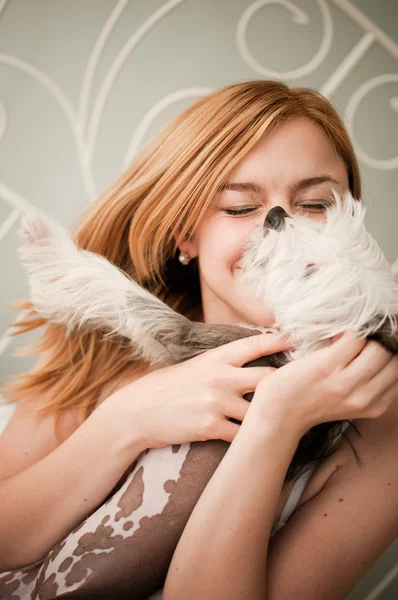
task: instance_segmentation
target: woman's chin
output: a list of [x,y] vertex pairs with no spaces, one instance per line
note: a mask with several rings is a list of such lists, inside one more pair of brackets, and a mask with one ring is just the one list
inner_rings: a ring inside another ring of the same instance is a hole
[[[240,306],[236,306],[236,313],[242,315],[243,319],[239,322],[244,322],[252,325],[256,325],[267,328],[272,327],[275,321],[275,317],[273,313],[264,306],[263,302],[252,293],[248,288],[248,284],[242,275],[242,267],[238,266],[233,266],[233,272],[237,285],[233,286],[236,294],[235,298],[239,298],[239,302]],[[242,294],[242,289],[245,292]]]
[[267,328],[273,327],[275,320],[274,315],[268,311],[264,311],[264,309],[262,310],[250,311],[250,313],[246,311],[245,316],[245,322]]

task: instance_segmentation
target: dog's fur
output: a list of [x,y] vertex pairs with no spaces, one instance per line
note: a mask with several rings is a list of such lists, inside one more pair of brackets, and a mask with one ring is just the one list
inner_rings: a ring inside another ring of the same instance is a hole
[[[255,324],[218,325],[190,321],[143,288],[103,257],[78,248],[59,224],[44,217],[37,211],[25,215],[21,224],[21,258],[30,276],[31,298],[39,313],[49,321],[65,325],[67,336],[74,328],[99,329],[123,343],[131,343],[132,356],[160,366],[181,362],[210,349],[235,340],[269,331],[289,335],[293,350],[265,356],[243,365],[280,367],[292,360],[331,342],[332,337],[348,329],[358,331],[358,336],[374,338],[392,352],[398,352],[398,276],[364,225],[365,207],[347,192],[343,198],[333,191],[333,196],[326,202],[326,220],[315,221],[305,216],[290,217],[281,207],[275,207],[268,213],[263,226],[255,229],[247,241],[242,258],[243,273],[242,279],[275,315],[274,327],[267,329]],[[316,425],[301,440],[288,475],[294,472],[296,463],[301,468],[313,460],[326,457],[331,448],[330,434],[342,432],[348,420]],[[254,391],[243,396],[251,401]]]
[[275,322],[280,331],[289,335],[296,348],[291,354],[291,358],[296,358],[328,343],[333,336],[348,329],[354,330],[362,337],[376,337],[391,351],[398,352],[398,279],[376,242],[366,230],[364,223],[366,211],[362,203],[353,199],[348,192],[342,200],[335,192],[334,197],[329,200],[326,222],[315,221],[303,216],[290,217],[279,208],[279,213],[285,213],[277,220],[274,215],[278,208],[271,210],[266,219],[264,229],[256,229],[248,242],[244,258],[244,269],[248,282],[254,285],[257,294],[275,314]]
[[348,329],[356,330],[359,336],[376,338],[391,351],[398,352],[398,278],[377,244],[364,226],[365,207],[348,193],[341,199],[334,191],[334,199],[330,199],[326,222],[315,221],[304,216],[289,217],[279,206],[268,213],[263,227],[256,228],[248,240],[242,261],[244,280],[275,314],[275,322],[272,328],[266,329],[255,324],[215,325],[193,322],[173,310],[126,275],[103,257],[77,248],[62,227],[35,211],[23,217],[20,232],[21,241],[20,256],[30,276],[31,298],[39,313],[49,321],[65,324],[67,333],[76,328],[103,329],[106,336],[121,336],[131,341],[133,355],[152,363],[168,364],[180,362],[207,350],[237,339],[267,331],[275,331],[289,335],[295,349],[276,358],[267,358],[275,367],[328,343],[332,337]]
[[[242,260],[245,280],[275,314],[274,330],[290,335],[296,347],[292,352],[268,356],[248,364],[281,365],[330,341],[331,337],[349,328],[357,331],[359,336],[375,336],[390,350],[397,352],[398,279],[363,225],[364,208],[348,194],[343,200],[336,197],[327,212],[327,222],[323,224],[303,217],[288,217],[279,206],[269,211],[263,227],[253,232]],[[24,571],[7,574],[5,583],[20,599],[30,584],[40,596],[65,594],[70,598],[146,598],[163,584],[176,546],[195,504],[230,445],[220,439],[148,450],[132,465],[120,485],[101,506],[52,550],[44,562],[27,577]],[[253,324],[213,325],[192,322],[178,314],[134,282],[104,258],[77,248],[60,226],[37,213],[27,215],[22,224],[21,257],[30,275],[31,297],[39,313],[50,321],[64,324],[68,333],[75,328],[99,329],[124,345],[131,342],[132,354],[158,364],[176,363],[206,350],[239,338],[258,334],[266,330]],[[336,439],[348,421],[319,424],[306,433],[300,441],[284,480],[293,480],[314,463],[330,455]]]

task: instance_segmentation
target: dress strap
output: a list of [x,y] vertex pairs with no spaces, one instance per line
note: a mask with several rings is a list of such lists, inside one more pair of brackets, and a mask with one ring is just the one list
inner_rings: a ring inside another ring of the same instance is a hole
[[289,519],[293,513],[312,474],[316,466],[315,464],[299,477],[295,482],[290,492],[289,496],[282,513],[277,525],[278,529],[286,524]]
[[[287,501],[278,522],[274,527],[272,531],[272,534],[285,525],[292,515],[312,474],[318,464],[315,463],[296,480],[291,490]],[[342,426],[340,434],[336,438],[333,443],[333,447],[335,445],[349,424],[347,421]]]

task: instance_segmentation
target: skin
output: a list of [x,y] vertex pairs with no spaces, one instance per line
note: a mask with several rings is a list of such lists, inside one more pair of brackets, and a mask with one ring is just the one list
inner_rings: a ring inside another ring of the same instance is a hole
[[[20,404],[0,442],[0,510],[3,517],[0,534],[3,570],[37,561],[102,502],[131,463],[144,448],[184,442],[201,432],[202,439],[221,439],[227,423],[232,444],[199,501],[179,543],[166,585],[165,600],[180,598],[258,598],[264,600],[266,584],[278,591],[280,597],[310,598],[321,589],[317,597],[333,599],[324,592],[334,588],[337,579],[341,586],[333,600],[340,600],[376,559],[378,550],[387,546],[394,530],[391,524],[396,502],[396,419],[368,419],[382,414],[366,412],[367,406],[355,407],[352,401],[361,396],[368,398],[371,387],[366,378],[373,380],[373,398],[392,387],[397,367],[377,344],[341,340],[318,356],[316,365],[313,356],[266,376],[264,372],[239,367],[253,358],[275,351],[276,340],[266,335],[231,343],[180,365],[173,365],[139,377],[115,392],[109,389],[100,405],[80,427],[74,413],[66,410],[56,439],[53,414],[39,421],[34,416],[42,397]],[[307,121],[292,121],[259,144],[231,174],[231,181],[253,180],[264,187],[264,193],[254,199],[232,191],[218,195],[218,208],[247,205],[259,207],[251,216],[232,217],[211,207],[187,244],[180,247],[198,260],[203,293],[204,318],[206,322],[232,323],[237,320],[270,324],[273,317],[246,294],[240,281],[239,262],[245,239],[253,227],[261,225],[268,210],[279,204],[291,215],[305,199],[317,200],[330,194],[332,187],[348,187],[344,165],[321,129]],[[363,418],[369,423],[366,448],[356,447],[367,465],[355,482],[355,464],[347,462],[333,477],[328,471],[316,490],[307,488],[306,513],[296,514],[307,537],[296,536],[292,522],[267,550],[271,527],[287,496],[281,499],[283,479],[299,439],[314,415],[320,421],[344,417]],[[336,181],[290,196],[289,186],[303,178],[327,173]],[[372,442],[379,447],[383,443],[375,474]],[[245,391],[257,389],[251,405],[241,398]],[[362,348],[361,359],[356,358],[349,372],[344,368]],[[352,546],[342,555],[341,546],[347,547],[347,529]],[[335,512],[336,493],[345,499]],[[243,421],[241,426],[229,422],[227,416]],[[307,580],[307,565],[316,564]],[[361,561],[351,557],[356,557],[357,548],[361,548]],[[311,213],[314,218],[323,218],[322,212]],[[325,521],[324,513],[336,516]],[[250,511],[244,510],[250,497]],[[286,588],[292,580],[295,590]]]
[[[227,323],[246,322],[268,326],[272,325],[273,317],[260,300],[255,298],[241,281],[240,260],[246,239],[254,228],[262,225],[269,210],[279,205],[290,215],[307,213],[313,219],[324,219],[324,209],[315,205],[330,196],[333,188],[340,193],[348,189],[348,177],[343,159],[338,155],[325,132],[320,126],[305,119],[295,119],[284,124],[256,145],[231,173],[228,182],[254,182],[263,188],[260,193],[225,190],[219,193],[190,238],[181,243],[179,248],[188,254],[191,259],[197,259],[202,293],[203,321],[207,323]],[[302,179],[327,175],[336,181],[324,182],[296,192],[291,191],[290,187]],[[226,210],[239,208],[253,208],[250,212],[242,216],[228,214]],[[307,206],[311,201],[315,206]]]
[[[163,593],[164,600],[188,596],[193,600],[203,598],[311,598],[319,597],[335,600],[345,597],[392,539],[396,522],[395,495],[390,490],[397,485],[396,472],[397,388],[397,359],[374,342],[361,342],[348,334],[337,336],[332,346],[281,368],[260,382],[245,418],[227,453],[200,498],[185,528],[173,557]],[[325,219],[324,210],[302,207],[311,201],[317,203],[331,195],[332,188],[341,194],[349,188],[345,165],[321,127],[307,120],[298,119],[285,124],[257,144],[230,174],[229,182],[253,182],[263,188],[259,194],[228,190],[220,192],[191,237],[180,245],[179,249],[198,261],[203,307],[203,320],[208,323],[248,322],[271,326],[274,316],[256,300],[241,280],[240,261],[246,240],[254,227],[262,226],[268,210],[279,205],[290,215],[307,210],[313,219]],[[284,475],[301,435],[312,421],[318,423],[343,418],[354,419],[367,442],[352,440],[366,467],[358,470],[343,446],[335,455],[328,473],[319,469],[313,485],[307,486],[300,510],[271,543],[269,537]],[[300,180],[327,174],[334,180],[292,193],[291,187]],[[231,216],[224,210],[239,207],[256,208],[245,216]],[[374,448],[378,448],[379,460],[376,468]]]

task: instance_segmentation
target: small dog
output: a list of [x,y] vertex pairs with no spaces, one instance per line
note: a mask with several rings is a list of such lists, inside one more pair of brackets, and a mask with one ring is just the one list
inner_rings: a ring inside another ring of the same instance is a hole
[[[365,208],[348,194],[342,199],[335,194],[326,212],[326,222],[316,222],[303,216],[289,217],[280,206],[269,211],[263,226],[252,232],[242,259],[245,281],[275,314],[274,331],[290,335],[295,350],[267,356],[247,364],[280,366],[329,342],[331,337],[349,328],[363,336],[374,337],[393,352],[398,352],[398,278],[363,225]],[[164,584],[173,553],[194,507],[229,447],[224,440],[209,440],[146,450],[134,462],[108,500],[53,549],[45,560],[34,585],[38,594],[48,583],[71,598],[92,597],[109,598],[115,589],[136,600],[147,598]],[[132,357],[139,356],[151,363],[177,363],[211,348],[267,330],[254,324],[216,325],[192,322],[169,308],[104,258],[76,247],[62,227],[36,213],[24,217],[21,229],[21,258],[30,275],[31,297],[39,313],[50,321],[65,325],[68,333],[75,328],[99,329],[124,344],[131,343]],[[313,426],[301,439],[286,473],[284,483],[293,479],[333,452],[334,443],[349,421],[337,421]],[[13,573],[11,579],[20,592],[20,575]],[[272,527],[271,537],[285,522],[281,520]],[[243,510],[251,511],[249,501]]]
[[[304,216],[290,216],[280,207],[275,207],[268,212],[263,226],[255,229],[247,241],[242,258],[243,280],[275,315],[273,328],[265,328],[255,324],[209,324],[191,321],[175,311],[134,281],[104,257],[78,248],[59,224],[44,217],[37,211],[25,215],[21,223],[20,235],[22,243],[19,249],[22,261],[29,274],[31,298],[38,312],[50,322],[64,324],[67,336],[74,328],[101,329],[105,336],[116,336],[121,343],[131,343],[132,358],[140,358],[152,365],[162,366],[181,362],[208,350],[232,341],[265,332],[274,332],[287,335],[294,350],[267,355],[246,363],[243,367],[258,366],[281,367],[290,361],[331,343],[332,337],[348,329],[358,331],[358,336],[376,339],[391,352],[398,353],[398,276],[364,226],[365,207],[348,192],[342,198],[334,191],[332,197],[325,201],[326,221],[316,221]],[[326,458],[331,431],[341,433],[349,422],[339,421],[318,425],[306,432],[304,447],[313,446],[303,453],[298,449],[301,465],[313,458]],[[243,397],[250,402],[255,392],[248,392]]]
[[50,321],[66,325],[67,334],[74,329],[83,327],[87,330],[101,328],[107,336],[122,336],[131,342],[133,356],[142,358],[151,364],[174,364],[234,340],[269,331],[287,335],[295,350],[265,357],[244,366],[263,365],[278,367],[329,343],[332,337],[348,329],[357,331],[359,336],[374,338],[392,352],[398,352],[398,277],[364,224],[366,209],[347,192],[343,198],[335,192],[327,203],[326,219],[323,223],[300,215],[291,217],[279,206],[268,211],[263,227],[256,228],[248,239],[242,260],[243,280],[275,315],[274,327],[267,329],[254,324],[218,325],[194,322],[179,314],[142,287],[102,256],[77,248],[63,228],[36,211],[25,215],[21,221],[19,253],[30,278],[31,298],[39,314]]

